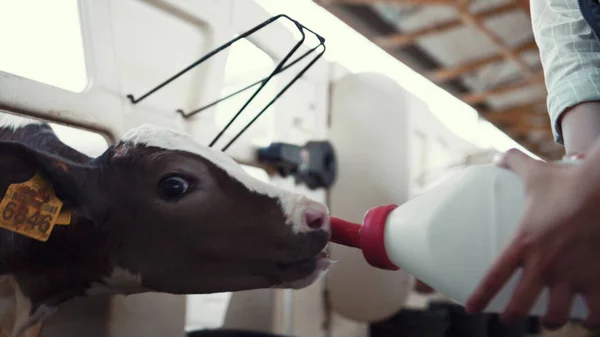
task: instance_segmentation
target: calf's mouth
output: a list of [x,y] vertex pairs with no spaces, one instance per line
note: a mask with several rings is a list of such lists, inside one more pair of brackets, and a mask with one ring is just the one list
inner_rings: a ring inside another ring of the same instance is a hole
[[277,266],[282,275],[282,283],[273,288],[285,288],[300,289],[308,286],[315,282],[321,275],[328,271],[333,262],[329,257],[327,245],[319,253],[310,257],[303,258],[293,262],[281,263],[277,263]]

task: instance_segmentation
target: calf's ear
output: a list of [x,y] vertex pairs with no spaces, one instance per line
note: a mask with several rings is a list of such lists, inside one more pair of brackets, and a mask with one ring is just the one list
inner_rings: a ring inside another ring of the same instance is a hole
[[0,198],[4,196],[5,192],[9,185],[26,181],[38,173],[52,184],[56,195],[63,202],[64,206],[73,207],[83,212],[85,216],[97,222],[101,222],[105,215],[106,205],[104,194],[101,187],[101,157],[86,163],[76,163],[64,158],[32,148],[20,143],[0,141]]

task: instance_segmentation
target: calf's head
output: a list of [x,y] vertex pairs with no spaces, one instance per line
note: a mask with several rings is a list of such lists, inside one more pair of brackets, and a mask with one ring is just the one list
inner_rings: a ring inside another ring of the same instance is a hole
[[[58,260],[73,259],[84,266],[69,266],[71,277],[88,283],[87,293],[102,290],[126,293],[149,291],[176,293],[203,293],[274,287],[300,288],[311,284],[330,264],[324,251],[330,235],[328,210],[325,205],[262,182],[250,176],[226,154],[197,144],[189,135],[151,126],[142,126],[127,133],[119,144],[112,147],[101,156],[87,163],[76,163],[15,144],[0,144],[1,160],[13,161],[8,177],[13,176],[4,185],[27,179],[36,171],[47,177],[64,203],[74,210],[72,225],[56,227],[45,244],[28,239],[34,250],[45,251],[48,263],[62,263]],[[100,267],[85,266],[93,260]],[[61,256],[52,262],[53,253]],[[71,254],[79,258],[67,257],[63,254]]]

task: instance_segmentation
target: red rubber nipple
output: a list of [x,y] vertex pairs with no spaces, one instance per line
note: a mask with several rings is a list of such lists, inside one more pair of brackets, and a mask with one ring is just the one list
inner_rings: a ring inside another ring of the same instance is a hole
[[393,204],[371,208],[365,215],[362,225],[343,220],[335,217],[330,218],[332,233],[330,241],[342,245],[355,248],[360,249],[368,263],[379,268],[391,270],[398,270],[398,267],[393,264],[390,260],[385,249],[384,236],[384,231],[388,215],[398,206]]
[[330,219],[332,231],[331,241],[335,243],[350,247],[359,248],[361,247],[360,242],[360,231],[362,226],[358,224],[346,221],[335,217],[331,217]]

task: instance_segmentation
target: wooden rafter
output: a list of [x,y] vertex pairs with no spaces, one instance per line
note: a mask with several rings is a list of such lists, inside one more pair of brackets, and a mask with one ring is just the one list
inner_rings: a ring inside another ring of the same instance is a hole
[[525,104],[510,107],[503,110],[497,111],[483,111],[479,113],[484,116],[495,114],[500,114],[504,115],[511,114],[520,114],[524,111],[543,112],[544,108],[545,110],[546,100],[544,99],[537,99],[533,101]]
[[514,62],[521,71],[524,77],[529,81],[535,76],[527,64],[521,59],[520,55],[516,53],[499,37],[491,30],[479,19],[474,15],[465,7],[458,8],[460,18],[466,23],[475,27],[488,37],[500,50],[502,54],[504,54],[505,58]]
[[[437,83],[454,79],[466,73],[472,72],[486,65],[503,60],[505,54],[500,52],[494,55],[452,68],[448,68],[437,70],[429,74],[428,78]],[[534,39],[519,46],[513,50],[516,55],[520,54],[526,51],[538,49]]]
[[518,90],[531,85],[536,84],[543,83],[543,73],[540,72],[533,77],[530,81],[525,81],[513,82],[503,86],[495,88],[485,92],[477,93],[470,93],[462,96],[461,99],[465,102],[472,105],[484,102],[486,100],[492,96],[503,94],[513,91]]
[[[469,10],[470,0],[315,0],[318,4],[362,5],[362,7],[344,8],[351,12],[360,9],[373,14],[364,15],[367,20],[373,20],[371,15],[377,15],[375,10],[367,8],[376,4],[396,4],[422,6],[440,5],[449,6],[456,10],[457,17],[448,21],[437,23],[409,33],[396,32],[372,39],[375,43],[402,61],[401,55],[411,55],[416,50],[422,49],[415,44],[423,38],[444,33],[465,26],[471,26],[486,36],[497,48],[497,52],[493,55],[448,68],[427,71],[424,75],[434,82],[447,84],[449,89],[464,92],[462,87],[451,89],[462,81],[453,81],[465,74],[474,72],[487,65],[503,61],[515,64],[521,76],[514,81],[483,92],[471,92],[457,96],[464,102],[478,108],[490,98],[510,93],[532,86],[543,87],[544,76],[542,72],[525,62],[524,53],[538,50],[534,40],[525,41],[515,47],[509,44],[485,24],[488,18],[523,10],[530,20],[531,14],[529,0],[510,0],[499,6],[474,13]],[[554,139],[544,101],[539,101],[537,94],[533,102],[501,111],[492,111],[480,114],[486,119],[500,128],[516,141],[520,143],[527,149],[548,160],[559,159],[564,153],[564,148],[554,145]],[[372,24],[377,31],[384,32],[394,31],[393,27],[382,27],[378,20]],[[429,69],[434,68],[428,62],[423,62],[423,68]],[[528,137],[534,132],[537,137]],[[407,47],[401,50],[395,49]]]
[[[439,34],[462,26],[463,24],[462,20],[457,19],[429,27],[423,29],[409,34],[402,34],[398,33],[374,39],[374,42],[383,48],[387,48],[400,47],[405,45],[414,43],[418,39],[433,34]],[[482,21],[490,17],[506,13],[518,9],[515,3],[512,2],[501,6],[475,14],[473,15]]]
[[529,17],[531,13],[530,8],[529,0],[514,0],[517,6],[519,6]]
[[528,105],[522,107],[518,107],[505,112],[495,112],[484,115],[484,118],[491,122],[495,124],[507,124],[505,123],[514,124],[525,124],[533,126],[531,122],[532,117],[541,116],[547,115],[547,114],[538,112],[533,108]]
[[553,134],[549,126],[546,127],[542,126],[537,126],[524,123],[525,124],[516,124],[509,127],[507,128],[509,129],[511,133],[513,133],[521,135],[527,135],[531,133],[532,132],[539,132],[545,135],[549,135]]

